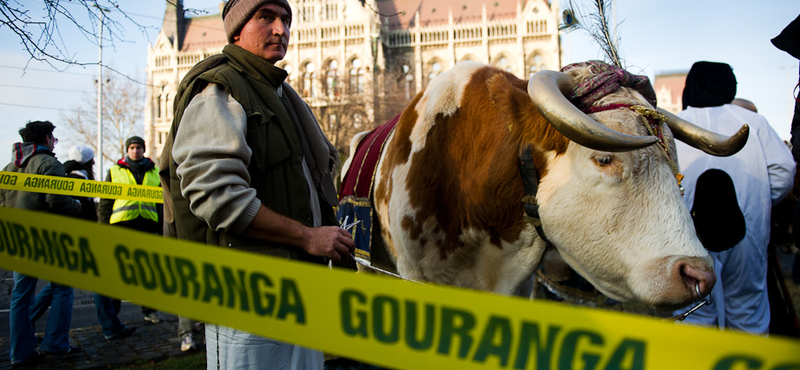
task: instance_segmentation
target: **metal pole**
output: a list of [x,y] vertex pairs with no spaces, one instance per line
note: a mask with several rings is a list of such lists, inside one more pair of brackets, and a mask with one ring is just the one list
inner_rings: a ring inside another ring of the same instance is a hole
[[612,18],[613,36],[613,42],[616,44],[618,38],[617,21],[617,11],[616,0],[612,0],[612,14],[613,20]]
[[97,120],[98,124],[97,145],[97,155],[94,157],[97,158],[98,172],[95,178],[103,181],[103,122],[102,112],[103,84],[102,59],[102,41],[104,17],[104,10],[98,6],[101,14],[100,29],[98,42],[99,48],[98,77],[97,108]]

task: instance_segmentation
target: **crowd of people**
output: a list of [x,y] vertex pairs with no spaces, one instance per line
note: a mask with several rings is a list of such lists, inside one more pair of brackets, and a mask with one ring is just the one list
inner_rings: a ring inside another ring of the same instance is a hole
[[[125,141],[125,155],[109,169],[104,181],[164,187],[164,204],[114,199],[95,200],[63,195],[1,190],[1,206],[60,214],[165,236],[318,264],[345,263],[355,247],[351,235],[339,227],[332,208],[338,204],[333,175],[339,163],[339,154],[323,133],[311,109],[285,81],[288,73],[274,65],[286,55],[293,13],[287,0],[229,0],[222,11],[224,27],[229,43],[220,54],[199,62],[184,78],[177,93],[173,123],[158,165],[144,155],[146,143],[139,135]],[[766,248],[769,241],[770,208],[788,194],[793,184],[796,158],[751,102],[736,100],[736,78],[729,64],[702,61],[694,64],[688,74],[680,116],[706,129],[723,134],[730,134],[746,122],[750,127],[750,139],[739,153],[730,157],[712,157],[678,142],[677,151],[686,190],[685,203],[695,216],[697,230],[712,255],[718,277],[711,304],[702,307],[686,321],[766,335],[770,320],[766,283]],[[15,272],[10,313],[10,358],[14,365],[36,361],[40,353],[73,353],[81,350],[70,346],[68,335],[72,312],[73,288],[52,282],[36,294],[37,278]],[[233,369],[257,368],[323,369],[325,359],[320,351],[255,335],[238,329],[209,324],[205,328],[208,366]],[[94,180],[94,151],[85,145],[69,149],[69,160],[62,164],[53,153],[57,141],[51,121],[33,121],[19,131],[22,141],[13,145],[13,160],[3,171]],[[136,329],[119,321],[120,300],[95,294],[96,314],[106,340],[114,340],[131,335]],[[178,333],[183,351],[194,349],[198,325],[190,318],[180,317]],[[781,48],[795,54],[800,47],[800,39],[795,32],[781,39]],[[37,343],[34,324],[50,308],[42,344]],[[706,220],[708,210],[727,209],[725,226]],[[141,307],[144,320],[158,324],[162,319],[154,309]],[[800,106],[798,102],[792,134],[800,130]]]

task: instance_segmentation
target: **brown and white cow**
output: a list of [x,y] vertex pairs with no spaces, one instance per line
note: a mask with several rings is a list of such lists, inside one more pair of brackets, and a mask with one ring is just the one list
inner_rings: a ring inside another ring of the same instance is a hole
[[[696,236],[691,218],[683,202],[676,178],[665,155],[645,127],[646,119],[630,109],[616,109],[587,115],[578,110],[563,96],[592,73],[578,68],[567,73],[548,71],[538,73],[528,82],[480,63],[460,63],[436,78],[405,108],[395,129],[387,141],[375,175],[374,204],[382,230],[382,238],[401,275],[412,279],[510,294],[538,268],[546,245],[533,226],[523,219],[523,186],[517,160],[525,146],[532,147],[534,164],[539,177],[537,197],[543,232],[569,265],[603,293],[616,300],[634,300],[661,307],[679,307],[698,299],[697,286],[701,295],[707,295],[716,280],[708,254]],[[669,126],[663,131],[671,153],[675,153],[673,135],[710,153],[728,155],[739,150],[747,138],[747,126],[731,139],[708,132],[670,115]],[[624,87],[602,98],[597,104],[627,103],[652,107],[639,92]],[[353,153],[358,142],[359,135],[352,142]]]

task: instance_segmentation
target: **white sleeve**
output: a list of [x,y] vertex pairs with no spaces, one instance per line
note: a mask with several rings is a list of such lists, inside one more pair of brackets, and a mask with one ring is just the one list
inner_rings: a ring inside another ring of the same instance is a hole
[[235,233],[242,233],[252,221],[261,204],[260,200],[256,198],[256,190],[250,187],[250,177],[248,168],[252,152],[246,143],[247,119],[243,107],[220,86],[216,84],[211,84],[195,96],[184,111],[174,142],[172,154],[177,166],[176,175],[180,181],[180,190],[182,195],[189,200],[190,209],[194,215],[203,220],[214,230],[227,229]]
[[765,158],[767,162],[767,167],[769,178],[771,196],[773,206],[781,200],[791,191],[793,185],[796,168],[795,162],[787,145],[783,142],[775,131],[767,124],[758,132],[759,141],[761,139]]

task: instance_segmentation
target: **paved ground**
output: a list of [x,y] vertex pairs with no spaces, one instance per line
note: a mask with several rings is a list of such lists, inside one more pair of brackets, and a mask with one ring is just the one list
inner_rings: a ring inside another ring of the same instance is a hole
[[[131,363],[138,359],[149,360],[186,355],[193,352],[181,352],[177,331],[178,320],[176,316],[161,312],[162,322],[155,324],[145,321],[138,305],[123,303],[122,312],[128,314],[119,316],[125,324],[138,328],[133,334],[126,338],[110,341],[105,339],[96,318],[93,314],[94,310],[93,299],[91,293],[75,289],[75,307],[70,335],[70,344],[74,347],[80,347],[82,352],[69,355],[43,356],[33,368],[46,369],[101,369]],[[0,370],[10,369],[9,348],[8,310],[10,299],[10,291],[14,281],[10,271],[0,270],[0,321]],[[85,307],[87,319],[78,318],[75,313],[81,307]],[[42,317],[37,324],[37,331],[45,325],[47,317]],[[37,336],[42,336],[43,332],[37,332]],[[46,283],[40,282],[40,288]]]

